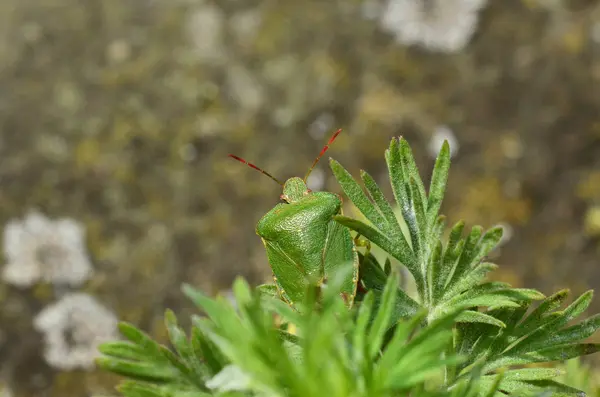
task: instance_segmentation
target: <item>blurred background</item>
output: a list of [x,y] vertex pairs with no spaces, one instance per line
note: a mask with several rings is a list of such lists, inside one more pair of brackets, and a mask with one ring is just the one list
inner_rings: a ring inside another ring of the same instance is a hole
[[[464,218],[469,226],[503,224],[506,237],[492,259],[501,266],[494,278],[550,294],[565,287],[577,294],[600,286],[600,0],[47,0],[1,0],[0,5],[0,226],[4,229],[0,287],[0,397],[113,395],[114,377],[92,370],[96,342],[115,337],[116,319],[132,322],[162,341],[165,336],[161,318],[165,308],[173,308],[183,321],[195,311],[179,290],[185,281],[211,294],[226,293],[235,277],[242,276],[255,285],[270,279],[263,246],[254,231],[255,223],[278,201],[280,187],[261,174],[227,157],[228,152],[248,159],[281,179],[303,175],[333,131],[344,128],[328,153],[355,175],[364,168],[390,193],[383,153],[392,137],[402,135],[410,142],[426,184],[442,139],[449,139],[454,157],[443,211],[451,224]],[[321,162],[310,178],[312,188],[340,192],[326,161]],[[592,313],[600,311],[600,300],[594,300]]]

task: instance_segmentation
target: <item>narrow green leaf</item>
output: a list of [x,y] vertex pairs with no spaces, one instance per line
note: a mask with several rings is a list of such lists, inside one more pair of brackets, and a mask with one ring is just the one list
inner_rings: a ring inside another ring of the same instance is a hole
[[497,374],[489,377],[489,383],[487,384],[485,383],[486,377],[482,377],[480,382],[480,387],[482,390],[486,390],[484,386],[488,385],[487,392],[484,397],[494,397],[499,389],[501,383],[504,378],[504,371]]
[[392,240],[401,239],[405,238],[397,218],[391,206],[383,194],[383,193],[372,177],[365,171],[361,169],[361,177],[366,188],[370,196],[374,202],[378,210],[384,217],[386,221],[386,227],[383,231],[393,237]]
[[443,264],[439,278],[439,282],[442,283],[442,287],[445,287],[449,281],[449,278],[458,258],[462,251],[462,245],[459,251],[457,245],[461,240],[461,236],[465,225],[464,221],[460,221],[455,224],[451,230],[447,245],[444,252]]
[[[361,254],[361,260],[360,275],[362,281],[365,285],[366,289],[375,293],[376,307],[380,304],[383,291],[387,281],[388,276],[374,260],[365,259]],[[390,323],[394,323],[401,319],[412,317],[421,307],[418,303],[406,294],[403,290],[398,288],[396,292],[396,299],[393,312],[391,316]]]
[[498,266],[492,263],[481,263],[473,268],[465,275],[461,279],[457,280],[454,284],[443,293],[443,298],[447,300],[478,285],[486,278],[488,273],[498,268]]
[[408,186],[408,177],[404,174],[400,152],[398,142],[396,138],[392,138],[389,148],[385,152],[385,157],[389,172],[390,181],[395,199],[402,211],[404,218],[404,210],[403,205],[408,204],[408,194],[406,190]]
[[538,328],[546,321],[548,314],[559,307],[566,299],[569,293],[569,289],[564,289],[548,297],[543,301],[533,310],[529,316],[520,323],[518,328],[517,328],[515,336],[522,336],[528,334],[529,332]]
[[493,325],[501,328],[505,328],[505,324],[501,321],[487,314],[475,311],[468,310],[463,312],[457,317],[456,321],[466,323],[483,323]]
[[396,274],[392,274],[388,279],[383,292],[381,303],[379,307],[374,321],[369,330],[369,334],[368,338],[370,347],[369,352],[369,358],[372,360],[379,354],[385,333],[389,328],[390,323],[389,323],[396,300],[398,279]]
[[253,296],[250,288],[248,284],[244,279],[240,277],[236,277],[233,284],[232,290],[234,294],[237,304],[241,307],[248,305],[252,300]]
[[[441,369],[455,364],[461,362],[461,358],[456,356],[440,359],[435,356],[430,355],[427,360],[421,359],[420,365],[416,366],[411,366],[410,370],[404,365],[394,368],[391,385],[392,387],[402,389],[413,389],[423,383],[427,384],[428,379],[432,380],[438,377]],[[419,394],[417,395],[421,396],[424,394]]]
[[514,345],[513,348],[516,351],[520,351],[527,348],[531,344],[541,340],[549,338],[551,334],[555,334],[558,330],[570,321],[584,312],[589,305],[593,295],[593,291],[590,290],[583,294],[564,310],[564,311],[552,313],[543,317],[544,321],[527,336]]
[[134,379],[151,382],[173,382],[179,378],[179,371],[174,368],[174,367],[162,365],[155,365],[154,363],[134,362],[101,357],[96,359],[96,364],[100,367],[108,371]]
[[498,359],[486,363],[483,371],[487,372],[498,368],[511,366],[529,364],[541,362],[562,361],[577,357],[595,353],[600,351],[600,344],[587,343],[553,347],[532,352],[522,353],[514,355],[509,354],[505,355]]
[[353,342],[352,346],[353,354],[353,360],[360,368],[368,361],[367,342],[367,329],[371,316],[374,300],[374,296],[372,292],[368,292],[360,306],[355,328],[353,334]]
[[128,323],[124,322],[120,322],[118,327],[121,334],[134,343],[141,347],[147,355],[151,357],[162,357],[159,344],[152,339],[151,337],[134,326]]
[[[417,266],[412,251],[406,242],[401,240],[394,242],[391,241],[385,236],[375,229],[357,220],[343,216],[334,216],[335,221],[359,233],[397,259],[398,261],[409,269],[415,278],[417,285],[423,286],[423,279]],[[397,244],[402,241],[405,244]]]
[[437,241],[441,241],[443,237],[443,233],[446,225],[446,216],[440,214],[434,223],[433,227],[429,233],[429,240],[428,242],[429,246],[433,246]]
[[98,349],[102,354],[116,358],[140,361],[147,358],[147,354],[140,346],[128,341],[112,341],[110,342],[106,342],[100,345]]
[[330,166],[339,184],[346,195],[361,212],[375,227],[381,231],[385,231],[389,229],[387,226],[387,222],[383,216],[375,207],[364,192],[363,190],[346,169],[341,166],[336,160],[332,159],[330,161]]
[[436,304],[441,295],[443,286],[440,275],[441,271],[443,257],[442,256],[442,244],[440,240],[438,240],[434,247],[427,269],[428,271],[428,282],[430,298],[430,304]]
[[424,320],[427,314],[427,310],[422,310],[408,320],[399,322],[395,329],[391,340],[387,345],[385,350],[383,353],[375,370],[376,373],[374,377],[380,382],[385,383],[389,382],[389,378],[392,370],[404,348],[405,348],[405,344],[412,331]]
[[539,380],[555,378],[564,374],[563,370],[555,368],[519,368],[521,369],[516,369],[505,372],[504,378],[507,380],[515,380],[522,381]]
[[[191,383],[202,389],[205,387],[202,381],[208,374],[208,370],[194,353],[191,343],[189,342],[185,333],[177,324],[177,319],[173,311],[168,309],[165,314],[165,323],[171,343],[180,357],[180,360],[174,361],[172,356],[171,358],[167,352],[167,357],[186,377]],[[170,353],[165,347],[163,354],[167,351]],[[176,363],[181,362],[181,366]]]
[[533,385],[537,387],[545,392],[550,391],[552,392],[551,397],[585,397],[586,393],[582,391],[564,384],[551,380],[546,379],[544,380],[537,380],[527,381],[528,384]]
[[[511,393],[509,395],[522,396],[529,392],[531,397],[532,393],[543,393],[537,396],[561,396],[584,397],[586,394],[581,391],[551,380],[540,380],[524,381],[504,379],[501,383],[500,388],[505,393]],[[545,394],[546,391],[552,394]]]
[[218,348],[207,338],[205,336],[199,328],[193,326],[191,334],[191,343],[194,353],[197,357],[201,358],[208,371],[209,374],[213,376],[220,372],[228,363],[228,362],[218,350]]
[[441,149],[437,157],[433,171],[429,189],[429,195],[427,205],[427,214],[428,224],[432,225],[437,217],[444,197],[450,164],[450,150],[448,141],[444,141]]
[[478,245],[478,252],[472,261],[475,263],[480,261],[494,249],[499,243],[502,237],[503,233],[503,227],[497,226],[486,231],[482,237]]
[[[415,178],[411,177],[409,180],[409,185],[410,197],[412,201],[415,223],[414,231],[412,230],[410,222],[407,222],[413,243],[413,250],[417,256],[424,257],[426,250],[426,241],[425,234],[428,229],[426,217],[426,210],[425,206],[426,204],[420,196],[418,192],[419,186]],[[426,269],[421,269],[424,278],[426,276]],[[422,261],[424,267],[426,261]]]
[[424,219],[427,203],[427,197],[424,185],[421,178],[411,149],[407,141],[402,137],[399,138],[399,148],[401,155],[402,164],[404,168],[404,175],[409,182],[412,177],[414,179],[418,194],[412,199],[420,202],[423,209],[422,215]]
[[[160,346],[164,357],[166,358],[173,368],[177,369],[180,373],[182,379],[186,379],[188,381],[193,384],[195,383],[195,377],[193,372],[186,364],[183,359],[170,350],[164,346]],[[203,384],[200,382],[197,386],[203,389]],[[198,380],[199,382],[205,376],[201,376]]]
[[474,265],[473,261],[479,251],[478,246],[483,230],[480,226],[474,226],[471,231],[465,243],[460,256],[448,283],[446,287],[451,288],[463,275],[466,272]]
[[600,329],[600,314],[596,314],[580,323],[558,331],[555,327],[548,327],[547,331],[536,337],[529,337],[516,347],[511,350],[511,354],[528,351],[532,351],[553,346],[558,346],[572,343],[583,340],[588,337],[594,334],[596,330]]
[[450,307],[458,307],[467,308],[483,306],[498,308],[501,307],[519,307],[520,305],[512,300],[503,296],[494,294],[485,294],[487,295],[482,295],[470,297],[464,297],[460,295],[445,303],[445,306]]
[[563,311],[563,315],[557,323],[561,326],[566,325],[568,322],[582,314],[589,306],[592,300],[593,296],[593,290],[589,290],[584,293],[571,304]]
[[154,385],[148,384],[141,384],[136,382],[128,381],[117,386],[117,390],[122,394],[127,397],[165,397],[160,388]]
[[391,271],[391,261],[389,257],[387,257],[384,266],[384,273],[388,276],[390,275]]

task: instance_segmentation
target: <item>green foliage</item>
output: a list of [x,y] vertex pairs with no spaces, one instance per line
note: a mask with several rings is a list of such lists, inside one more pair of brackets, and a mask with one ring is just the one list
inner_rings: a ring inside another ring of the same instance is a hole
[[[343,190],[365,217],[366,222],[342,216],[334,216],[337,222],[366,238],[407,269],[415,279],[416,293],[412,296],[398,286],[398,272],[389,258],[382,265],[370,251],[360,254],[360,286],[355,305],[350,309],[339,296],[350,269],[332,274],[323,285],[307,285],[302,300],[291,305],[281,299],[274,285],[265,285],[253,290],[240,279],[234,285],[237,309],[222,298],[212,299],[187,285],[183,291],[207,316],[194,318],[189,336],[180,328],[173,313],[167,311],[166,322],[172,348],[159,345],[132,325],[122,324],[121,331],[128,340],[104,344],[101,348],[104,357],[97,361],[101,366],[131,379],[119,387],[125,397],[225,396],[330,397],[393,396],[582,396],[582,392],[558,381],[569,380],[562,369],[530,365],[565,360],[599,351],[600,344],[582,343],[600,327],[600,314],[573,324],[591,303],[592,291],[586,292],[562,310],[569,291],[561,291],[547,298],[536,290],[511,288],[509,284],[488,281],[485,276],[497,266],[484,260],[501,238],[500,227],[485,231],[477,225],[464,235],[464,222],[457,223],[443,240],[444,218],[439,213],[445,189],[450,161],[448,143],[444,144],[436,162],[428,192],[419,176],[409,145],[402,139],[393,139],[386,155],[396,206],[384,199],[383,191],[365,171],[360,174],[367,193],[338,162],[331,160],[331,167]],[[397,218],[393,206],[399,207],[402,219]]]
[[[130,342],[113,342],[103,345],[101,351],[108,356],[97,361],[102,367],[134,379],[120,387],[124,396],[199,396],[210,395],[303,396],[394,396],[416,390],[427,396],[475,396],[474,380],[470,378],[454,391],[445,390],[442,386],[426,388],[427,384],[433,382],[443,367],[462,363],[465,359],[454,354],[440,358],[452,339],[452,326],[460,312],[448,313],[424,328],[419,327],[427,313],[421,312],[410,319],[394,324],[394,332],[388,333],[395,300],[397,277],[391,276],[384,288],[378,311],[374,312],[374,293],[367,293],[358,311],[349,311],[336,293],[341,276],[332,281],[324,293],[318,310],[295,310],[280,300],[251,290],[245,282],[238,280],[233,287],[239,308],[238,312],[225,300],[214,300],[188,286],[184,286],[185,293],[207,314],[208,318],[194,317],[191,337],[187,337],[177,324],[173,314],[167,311],[166,322],[174,352],[156,343],[131,325],[122,325],[121,330]],[[318,290],[311,289],[303,306],[315,307]],[[282,319],[284,324],[294,324],[296,331],[293,335],[283,327],[274,326],[274,317]]]
[[[496,227],[484,232],[481,227],[475,226],[463,237],[464,225],[462,221],[453,226],[445,245],[442,239],[444,217],[438,215],[445,190],[450,162],[449,143],[444,143],[435,164],[428,194],[419,175],[408,143],[403,138],[392,140],[386,156],[393,193],[403,219],[397,220],[391,204],[386,201],[381,190],[367,172],[361,170],[361,177],[367,193],[337,161],[331,160],[331,167],[342,188],[369,223],[343,216],[336,216],[337,221],[369,239],[394,258],[413,275],[418,295],[414,298],[400,294],[398,306],[409,309],[396,311],[399,316],[409,316],[420,308],[428,310],[427,321],[432,321],[450,311],[465,309],[458,317],[452,351],[467,356],[467,360],[456,368],[448,367],[446,381],[457,380],[474,368],[482,368],[482,384],[492,384],[496,370],[505,369],[504,377],[500,385],[502,391],[509,393],[521,393],[538,389],[553,389],[566,394],[578,391],[549,380],[560,375],[560,371],[543,368],[510,369],[511,366],[567,359],[600,351],[600,345],[578,343],[600,329],[600,317],[596,316],[566,328],[568,322],[581,314],[591,302],[592,291],[588,291],[563,311],[554,311],[564,300],[569,292],[563,291],[545,299],[530,315],[524,316],[534,301],[544,299],[543,295],[536,290],[511,288],[507,283],[486,281],[486,275],[497,266],[484,260],[502,238],[502,228]],[[381,266],[372,258],[361,262],[361,278],[368,289],[379,289],[383,280]],[[407,224],[408,234],[401,227],[403,223]]]

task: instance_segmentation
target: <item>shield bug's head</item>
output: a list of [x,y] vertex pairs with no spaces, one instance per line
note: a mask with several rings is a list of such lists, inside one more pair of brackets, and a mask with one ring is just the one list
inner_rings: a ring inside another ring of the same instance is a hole
[[253,164],[235,155],[229,154],[230,157],[245,164],[269,177],[283,187],[283,191],[280,197],[283,202],[292,203],[311,193],[311,191],[308,187],[306,182],[310,174],[329,147],[340,133],[342,129],[338,129],[324,146],[319,154],[306,174],[304,178],[297,177],[293,177],[289,179],[284,183],[267,172]]
[[303,197],[309,194],[311,191],[308,187],[303,179],[298,177],[292,177],[286,181],[283,187],[283,193],[280,197],[284,202],[290,203],[295,202],[299,200]]

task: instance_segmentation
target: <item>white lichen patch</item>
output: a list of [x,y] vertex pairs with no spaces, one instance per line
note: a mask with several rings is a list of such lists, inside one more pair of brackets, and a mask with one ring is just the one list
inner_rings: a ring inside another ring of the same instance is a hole
[[457,52],[463,49],[469,42],[477,27],[480,9],[486,4],[488,0],[388,0],[387,6],[384,10],[381,19],[381,26],[387,31],[395,35],[398,42],[407,45],[417,45],[432,51],[447,52]]
[[91,277],[93,269],[85,247],[85,230],[81,224],[71,219],[64,219],[52,220],[37,211],[32,211],[22,220],[12,220],[5,226],[3,240],[4,255],[7,262],[2,271],[2,277],[5,282],[21,287],[27,287],[41,281],[56,284],[67,284],[71,286],[78,286]]
[[59,370],[90,369],[94,368],[94,360],[99,356],[98,347],[101,343],[118,339],[117,329],[118,319],[113,313],[96,301],[93,297],[83,293],[71,293],[63,297],[60,301],[48,306],[35,317],[34,322],[35,329],[44,334],[45,347],[44,356],[46,363]]

